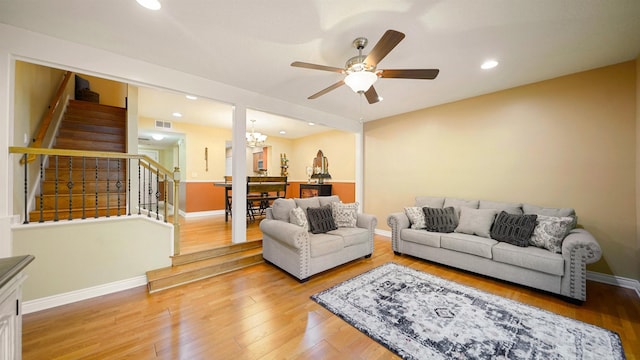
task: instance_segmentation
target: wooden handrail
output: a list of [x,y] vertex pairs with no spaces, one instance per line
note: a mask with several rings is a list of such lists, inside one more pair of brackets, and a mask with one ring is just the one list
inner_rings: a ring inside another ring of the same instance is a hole
[[9,153],[33,155],[47,155],[70,156],[85,157],[108,158],[143,159],[160,171],[169,175],[173,174],[173,171],[169,170],[154,160],[145,155],[113,152],[79,150],[54,149],[27,147],[19,147],[11,146],[9,149]]
[[48,110],[44,116],[40,124],[37,132],[35,137],[33,138],[33,142],[32,146],[38,148],[42,146],[42,143],[51,123],[54,113],[60,104],[64,94],[67,85],[74,73],[70,71],[67,71],[64,78],[57,91],[49,106]]

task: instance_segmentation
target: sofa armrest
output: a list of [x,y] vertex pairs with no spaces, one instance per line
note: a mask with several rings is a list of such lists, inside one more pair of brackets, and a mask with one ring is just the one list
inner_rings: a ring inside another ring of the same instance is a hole
[[303,249],[306,243],[308,246],[309,238],[309,234],[303,227],[293,224],[278,220],[267,219],[263,219],[259,226],[265,238],[269,238],[278,241],[298,250]]
[[601,248],[597,241],[589,232],[584,229],[574,229],[564,238],[562,246],[562,256],[565,262],[564,273],[561,286],[561,293],[566,296],[580,300],[586,300],[586,265],[596,262],[601,258],[602,252]]
[[391,228],[391,239],[392,247],[393,251],[401,253],[400,242],[401,239],[400,236],[402,230],[410,227],[410,223],[408,218],[404,212],[397,212],[389,215],[387,219],[387,223]]
[[369,214],[359,213],[358,212],[357,217],[356,227],[360,228],[364,228],[369,230],[373,233],[375,230],[376,225],[377,227],[377,218],[373,215]]

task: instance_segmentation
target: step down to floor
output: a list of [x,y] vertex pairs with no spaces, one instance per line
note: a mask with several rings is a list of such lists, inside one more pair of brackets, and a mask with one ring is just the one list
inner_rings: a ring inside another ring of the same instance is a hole
[[156,292],[229,272],[240,269],[263,262],[261,241],[246,242],[248,243],[237,244],[189,254],[180,255],[173,258],[173,266],[147,272],[148,288],[150,293]]

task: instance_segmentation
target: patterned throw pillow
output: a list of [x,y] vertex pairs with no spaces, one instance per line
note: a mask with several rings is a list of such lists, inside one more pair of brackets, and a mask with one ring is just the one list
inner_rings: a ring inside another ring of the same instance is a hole
[[541,215],[538,215],[537,221],[537,225],[534,230],[533,234],[530,239],[530,244],[540,248],[544,248],[555,253],[562,253],[562,241],[573,227],[574,217],[557,217]]
[[427,231],[446,233],[450,233],[454,231],[458,224],[458,220],[454,207],[439,208],[423,207],[423,210],[425,218],[425,227]]
[[310,227],[310,231],[314,234],[325,233],[332,230],[336,230],[337,228],[332,215],[332,211],[330,205],[329,206],[317,207],[311,207],[307,208],[307,215]]
[[307,219],[307,217],[303,209],[299,207],[298,207],[291,209],[289,214],[290,222],[291,223],[302,227],[307,231],[309,231],[309,225]]
[[331,202],[330,205],[332,210],[332,214],[337,227],[348,227],[352,228],[356,227],[357,219],[357,212],[359,204],[358,202],[347,204],[342,203],[338,202]]
[[404,211],[406,215],[409,219],[412,229],[423,229],[426,227],[425,220],[425,216],[423,211],[421,207],[404,207]]
[[521,247],[527,247],[536,226],[537,215],[518,215],[510,214],[503,210],[497,217],[491,229],[490,234],[493,239]]

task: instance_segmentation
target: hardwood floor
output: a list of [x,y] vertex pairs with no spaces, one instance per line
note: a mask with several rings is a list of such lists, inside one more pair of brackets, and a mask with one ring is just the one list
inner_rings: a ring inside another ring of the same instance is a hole
[[[634,291],[590,281],[588,285],[588,300],[582,305],[571,304],[553,295],[491,279],[406,256],[394,256],[388,237],[376,236],[374,255],[368,259],[360,259],[312,277],[308,282],[302,284],[276,267],[265,263],[150,295],[145,286],[26,315],[23,319],[23,359],[32,359],[344,359],[399,359],[395,355],[310,299],[311,295],[375,267],[391,261],[486,291],[619,332],[628,359],[640,359],[640,301]],[[229,235],[217,234],[227,227],[204,219],[186,221],[182,232],[190,234],[193,248],[198,247],[196,237],[204,238],[205,245]],[[205,231],[210,226],[218,230]]]
[[[220,246],[227,245],[232,243],[231,228],[232,230],[231,219],[228,223],[224,221],[224,215],[214,215],[210,216],[185,219],[180,217],[181,254],[185,254],[205,250]],[[251,221],[247,222],[247,241],[259,240],[262,239],[262,234],[259,228],[260,217],[255,221]]]

